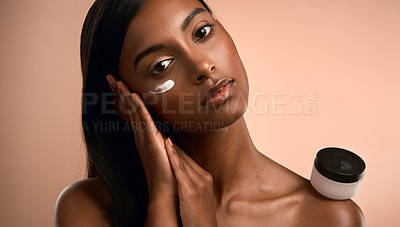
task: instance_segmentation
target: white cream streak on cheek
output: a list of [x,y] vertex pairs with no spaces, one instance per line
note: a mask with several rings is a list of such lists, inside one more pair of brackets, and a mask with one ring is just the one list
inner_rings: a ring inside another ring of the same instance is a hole
[[159,85],[157,85],[154,89],[149,91],[149,93],[154,94],[164,93],[165,92],[171,89],[175,84],[176,83],[172,80],[168,80],[163,83]]

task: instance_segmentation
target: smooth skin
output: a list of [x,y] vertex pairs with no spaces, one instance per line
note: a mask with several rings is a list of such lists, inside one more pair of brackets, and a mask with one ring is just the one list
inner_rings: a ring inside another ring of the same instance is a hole
[[[146,226],[177,226],[180,220],[184,226],[365,226],[361,210],[352,200],[336,201],[324,198],[313,189],[309,181],[273,161],[257,150],[250,137],[243,115],[247,107],[248,87],[247,76],[232,39],[220,23],[211,14],[202,11],[196,14],[184,30],[182,24],[188,15],[203,6],[196,0],[148,0],[146,5],[133,19],[128,28],[120,61],[120,78],[110,75],[107,79],[118,100],[116,109],[119,116],[130,123],[134,131],[134,138],[145,172],[149,188],[149,204]],[[56,206],[56,226],[109,226],[110,222],[104,215],[105,206],[110,200],[108,193],[100,179],[94,178],[78,182],[68,187],[61,193]],[[234,79],[232,95],[229,100],[213,109],[208,109],[200,105],[209,87],[222,78]],[[156,128],[149,111],[171,125],[177,125],[181,130],[168,138]],[[188,122],[222,122],[228,125],[226,130],[182,127]],[[166,93],[149,97],[147,92],[167,79],[173,79],[177,85]],[[146,56],[134,65],[136,56],[146,48],[162,43],[164,47]],[[182,112],[182,94],[187,94],[184,100],[185,105]],[[142,99],[150,104],[147,109]]]

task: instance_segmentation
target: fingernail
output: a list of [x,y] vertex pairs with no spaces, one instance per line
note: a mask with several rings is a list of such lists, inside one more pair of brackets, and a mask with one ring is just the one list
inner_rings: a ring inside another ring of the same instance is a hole
[[106,78],[107,82],[108,81],[110,89],[115,93],[116,93],[116,92],[113,85],[113,81],[111,75],[107,75]]
[[170,138],[168,138],[167,141],[171,147],[173,146],[172,142]]
[[109,84],[112,84],[112,79],[110,75],[107,75],[106,77],[106,81],[107,80]]
[[131,97],[132,99],[135,104],[136,104],[137,100],[136,102],[136,98],[133,92],[131,95]]

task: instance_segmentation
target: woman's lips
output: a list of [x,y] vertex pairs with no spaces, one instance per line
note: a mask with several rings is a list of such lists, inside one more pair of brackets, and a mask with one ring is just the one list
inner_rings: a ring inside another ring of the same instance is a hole
[[224,102],[228,99],[229,99],[232,94],[233,84],[233,80],[231,79],[222,79],[214,86],[209,89],[207,93],[205,101],[200,105],[205,106],[217,105]]

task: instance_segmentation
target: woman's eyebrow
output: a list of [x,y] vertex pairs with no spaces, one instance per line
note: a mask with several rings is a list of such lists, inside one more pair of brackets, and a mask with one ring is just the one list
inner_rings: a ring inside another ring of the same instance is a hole
[[197,14],[208,12],[205,9],[201,8],[197,8],[195,9],[187,16],[183,22],[182,26],[181,27],[182,31],[186,30],[186,29]]
[[160,43],[161,44],[157,44],[146,49],[140,53],[139,53],[135,59],[135,69],[137,65],[140,60],[151,53],[159,50],[166,47],[165,45]]
[[[160,43],[147,48],[138,54],[135,59],[135,69],[140,60],[151,53],[166,47],[164,44]],[[201,8],[196,8],[185,18],[181,26],[182,31],[185,31],[191,22],[195,17],[196,15],[207,12],[205,9]]]

